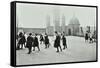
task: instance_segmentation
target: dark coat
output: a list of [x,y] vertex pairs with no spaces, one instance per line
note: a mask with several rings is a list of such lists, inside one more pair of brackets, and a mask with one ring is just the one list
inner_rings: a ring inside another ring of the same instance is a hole
[[26,41],[25,36],[20,36],[20,38],[18,44],[25,44]]
[[63,45],[66,45],[66,40],[65,36],[62,36],[62,39]]
[[40,41],[44,41],[44,39],[42,35],[40,35]]
[[24,45],[26,41],[25,36],[22,36],[22,42]]
[[33,47],[35,47],[39,46],[38,38],[36,37],[34,37],[34,40]]
[[45,44],[49,44],[49,40],[48,36],[45,36]]
[[28,35],[27,40],[26,47],[32,47],[33,41],[33,37],[29,36]]
[[56,36],[56,38],[54,42],[54,46],[55,48],[59,46],[60,46],[60,36],[58,36],[60,35]]
[[18,37],[18,44],[23,44],[23,38],[22,40],[23,34],[21,32]]
[[88,40],[88,33],[86,33],[85,36],[85,40]]

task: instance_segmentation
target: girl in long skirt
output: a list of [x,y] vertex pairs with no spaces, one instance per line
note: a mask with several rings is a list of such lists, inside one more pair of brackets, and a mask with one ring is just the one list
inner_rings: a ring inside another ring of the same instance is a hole
[[44,43],[44,39],[42,33],[40,36],[40,44]]
[[89,34],[89,38],[90,42],[88,43],[93,43],[93,36],[91,32]]
[[45,45],[45,48],[49,48],[49,39],[47,34],[45,32],[45,38],[44,36],[45,40],[44,38]]
[[23,49],[23,44],[26,49],[25,42],[26,44],[26,39],[24,35],[24,33],[22,37],[22,42],[21,49]]
[[89,37],[88,36],[88,32],[86,32],[85,37],[85,42],[87,42]]
[[54,42],[54,47],[58,49],[57,50],[56,52],[59,52],[59,47],[62,52],[62,49],[60,43],[60,37],[57,32],[55,32],[56,38]]
[[62,37],[62,41],[64,48],[62,49],[66,49],[67,48],[66,39],[63,31]]
[[23,44],[23,40],[22,36],[23,38],[23,33],[21,32],[20,31],[18,39],[17,50],[19,50],[20,48],[20,44],[21,46],[22,49]]
[[33,46],[34,49],[32,50],[35,51],[35,47],[39,48],[38,49],[38,51],[40,51],[39,44],[37,36],[37,34],[35,34]]
[[26,46],[28,49],[28,54],[32,53],[31,52],[33,41],[32,33],[31,32],[27,38],[27,41]]

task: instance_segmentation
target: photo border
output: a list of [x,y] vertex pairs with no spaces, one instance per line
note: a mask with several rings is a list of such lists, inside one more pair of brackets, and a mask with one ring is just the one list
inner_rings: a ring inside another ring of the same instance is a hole
[[[49,3],[39,2],[35,2],[21,1],[12,1],[10,4],[10,8],[11,12],[10,15],[11,13],[10,18],[11,23],[10,24],[11,26],[10,31],[11,29],[10,36],[11,36],[10,43],[11,44],[10,49],[10,65],[14,67],[30,66],[35,66],[46,65],[50,65],[63,64],[79,63],[95,62],[99,61],[98,60],[98,6],[88,5],[83,5],[71,4],[67,4],[53,3]],[[82,61],[70,62],[66,62],[52,63],[39,64],[35,64],[23,65],[16,65],[16,45],[15,47],[16,43],[16,39],[15,41],[16,37],[16,3],[21,3],[34,4],[48,5],[52,5],[65,6],[70,6],[81,7],[85,7],[96,8],[96,33],[97,31],[96,36],[97,39],[96,44],[96,60],[94,61]]]

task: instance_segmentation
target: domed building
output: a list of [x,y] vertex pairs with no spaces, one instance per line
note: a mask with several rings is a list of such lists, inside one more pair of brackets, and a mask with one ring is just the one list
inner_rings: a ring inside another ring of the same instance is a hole
[[[47,21],[46,24],[47,24],[46,27],[46,33],[49,35],[53,35],[54,34],[54,30],[55,31],[62,33],[65,32],[65,35],[69,35],[76,36],[80,34],[81,33],[80,30],[80,23],[78,19],[75,15],[75,13],[72,17],[71,20],[70,20],[68,25],[65,24],[69,22],[66,22],[66,16],[64,14],[60,14],[59,12],[57,13],[55,15],[55,12],[52,19],[51,17],[47,15],[46,20]],[[50,23],[53,22],[53,24],[51,27]]]
[[74,18],[73,16],[68,25],[68,35],[78,35],[79,33],[80,24],[78,18],[77,19],[74,15]]
[[[61,19],[61,26],[57,24],[59,24],[60,23],[55,21],[54,24],[56,25],[52,26],[50,24],[50,17],[47,18],[46,21],[47,19],[47,24],[46,31],[48,35],[53,35],[54,31],[55,28],[57,30],[55,31],[61,32],[59,33],[65,32],[65,35],[71,35],[75,36],[79,35],[80,31],[79,28],[80,30],[80,23],[77,17],[73,16],[68,25],[65,25],[66,21],[65,20],[65,16],[63,15]],[[54,20],[56,20],[55,18]]]

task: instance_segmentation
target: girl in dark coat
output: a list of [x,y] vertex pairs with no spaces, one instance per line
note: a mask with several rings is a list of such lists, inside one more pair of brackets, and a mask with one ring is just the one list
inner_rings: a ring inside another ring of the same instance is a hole
[[37,34],[35,34],[33,46],[34,49],[32,50],[35,51],[35,47],[39,48],[38,49],[38,51],[40,51],[39,44],[37,36]]
[[88,32],[86,32],[85,37],[85,42],[88,41],[89,36],[88,38]]
[[47,34],[45,32],[45,39],[44,40],[45,44],[45,48],[49,48],[49,39]]
[[23,41],[22,36],[23,38],[23,34],[24,33],[20,32],[18,38],[17,50],[21,49],[20,48],[20,44],[22,46],[23,45]]
[[31,51],[33,43],[33,37],[31,36],[32,34],[31,32],[27,38],[27,41],[26,46],[28,49],[29,50],[28,53],[29,55],[31,52]]
[[66,39],[63,33],[62,37],[62,41],[64,48],[63,49],[67,48]]
[[24,35],[23,33],[22,39],[21,37],[22,41],[21,50],[23,47],[24,44],[24,47],[26,47],[25,44],[26,40]]
[[54,42],[54,47],[57,48],[57,51],[55,52],[59,52],[59,47],[62,52],[62,49],[60,45],[60,37],[57,32],[55,32],[56,38]]
[[44,44],[44,39],[42,33],[40,36],[40,43],[41,45],[43,41]]
[[93,36],[91,32],[89,34],[89,38],[90,42],[88,43],[93,43]]

